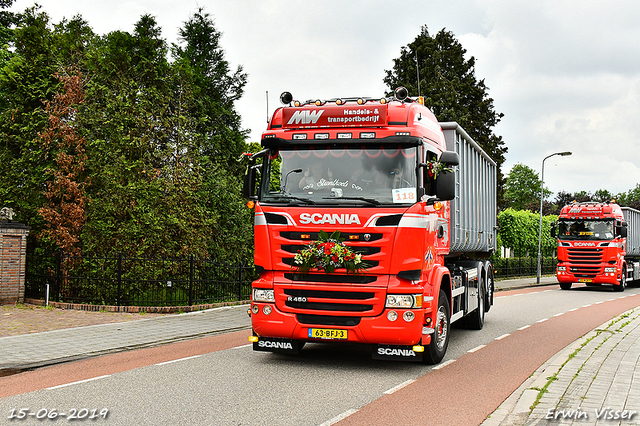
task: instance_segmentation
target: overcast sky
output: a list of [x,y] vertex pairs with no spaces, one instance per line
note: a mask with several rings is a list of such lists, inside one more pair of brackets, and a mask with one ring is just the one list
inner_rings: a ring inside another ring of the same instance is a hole
[[[504,112],[504,119],[493,131],[503,138],[509,150],[503,172],[507,174],[514,164],[523,163],[539,173],[545,156],[562,151],[573,151],[570,157],[555,156],[546,160],[544,170],[545,186],[555,193],[606,189],[615,194],[633,189],[640,181],[640,4],[637,0],[602,1],[586,0],[573,1],[549,0],[528,1],[502,0],[394,1],[330,0],[38,0],[54,23],[80,13],[98,35],[116,30],[131,31],[142,14],[149,13],[155,17],[168,43],[177,42],[177,30],[200,6],[213,17],[217,29],[223,33],[221,44],[232,67],[242,65],[248,76],[244,97],[236,104],[245,127],[251,130],[250,141],[258,141],[267,121],[267,91],[269,112],[280,106],[279,93],[289,91],[298,99],[357,96],[381,97],[386,89],[382,80],[404,46],[413,41],[425,24],[432,35],[445,28],[453,33],[470,55],[476,58],[476,79],[484,79],[497,112]],[[17,0],[12,9],[20,11],[34,4],[33,0]]]

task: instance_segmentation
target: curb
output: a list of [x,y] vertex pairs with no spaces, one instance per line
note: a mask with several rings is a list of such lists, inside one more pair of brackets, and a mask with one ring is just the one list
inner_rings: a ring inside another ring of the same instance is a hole
[[[545,393],[549,392],[549,388],[555,383],[563,389],[566,384],[559,383],[558,378],[560,373],[572,359],[576,359],[583,349],[587,350],[589,357],[596,353],[601,347],[587,348],[587,344],[594,341],[606,331],[611,332],[610,327],[618,325],[619,321],[638,311],[638,308],[633,308],[609,320],[577,339],[552,357],[539,368],[514,391],[480,426],[519,426],[532,423],[529,420],[531,415],[543,409],[544,403],[541,399]],[[581,367],[576,374],[583,368]],[[535,409],[532,407],[536,404]]]

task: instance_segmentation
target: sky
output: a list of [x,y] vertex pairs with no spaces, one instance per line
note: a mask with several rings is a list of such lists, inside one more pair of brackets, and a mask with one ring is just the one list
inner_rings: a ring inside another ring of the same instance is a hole
[[[287,90],[300,100],[356,96],[380,97],[388,90],[382,80],[405,45],[412,42],[425,24],[432,35],[444,28],[452,32],[467,52],[467,58],[475,57],[475,78],[484,81],[497,112],[505,115],[493,131],[502,137],[508,149],[503,169],[505,176],[517,162],[526,165],[540,174],[544,157],[558,152],[571,151],[572,156],[553,156],[544,161],[544,184],[552,193],[607,190],[614,195],[635,188],[640,180],[640,4],[637,0],[595,1],[540,0],[536,1],[504,0],[399,0],[395,2],[368,0],[37,0],[54,24],[80,14],[98,35],[117,30],[132,32],[140,16],[147,13],[154,16],[168,43],[178,43],[178,30],[199,7],[209,14],[222,35],[220,43],[233,70],[240,65],[249,76],[244,95],[236,104],[244,129],[250,129],[250,141],[259,141],[270,114],[280,106],[279,94]],[[31,0],[16,0],[11,10],[21,11],[35,3]]]

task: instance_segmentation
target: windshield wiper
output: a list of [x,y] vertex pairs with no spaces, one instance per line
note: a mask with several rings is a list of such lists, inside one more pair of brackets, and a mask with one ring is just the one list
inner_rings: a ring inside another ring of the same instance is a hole
[[309,204],[316,204],[313,200],[306,198],[302,198],[290,195],[284,194],[281,194],[277,195],[273,195],[268,198],[282,199],[286,199],[300,201]]
[[323,197],[323,199],[340,200],[357,200],[366,202],[375,205],[379,205],[380,203],[378,200],[369,198],[361,197]]

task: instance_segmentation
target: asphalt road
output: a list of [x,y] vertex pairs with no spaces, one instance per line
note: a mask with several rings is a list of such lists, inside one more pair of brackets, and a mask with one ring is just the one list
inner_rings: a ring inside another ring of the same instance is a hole
[[[236,333],[95,358],[20,374],[4,385],[15,389],[0,401],[0,418],[7,419],[11,412],[26,408],[33,414],[15,424],[44,424],[36,416],[55,409],[60,414],[56,424],[65,424],[73,410],[95,416],[90,422],[113,425],[152,424],[265,425],[391,424],[423,422],[429,424],[479,424],[542,362],[581,335],[640,302],[640,289],[630,288],[623,293],[613,293],[610,288],[578,287],[567,292],[554,286],[498,293],[481,332],[454,328],[446,358],[438,369],[418,364],[370,360],[369,348],[361,346],[307,344],[298,358],[254,351],[247,345],[245,332]],[[108,409],[107,419],[99,416],[103,409]]]

